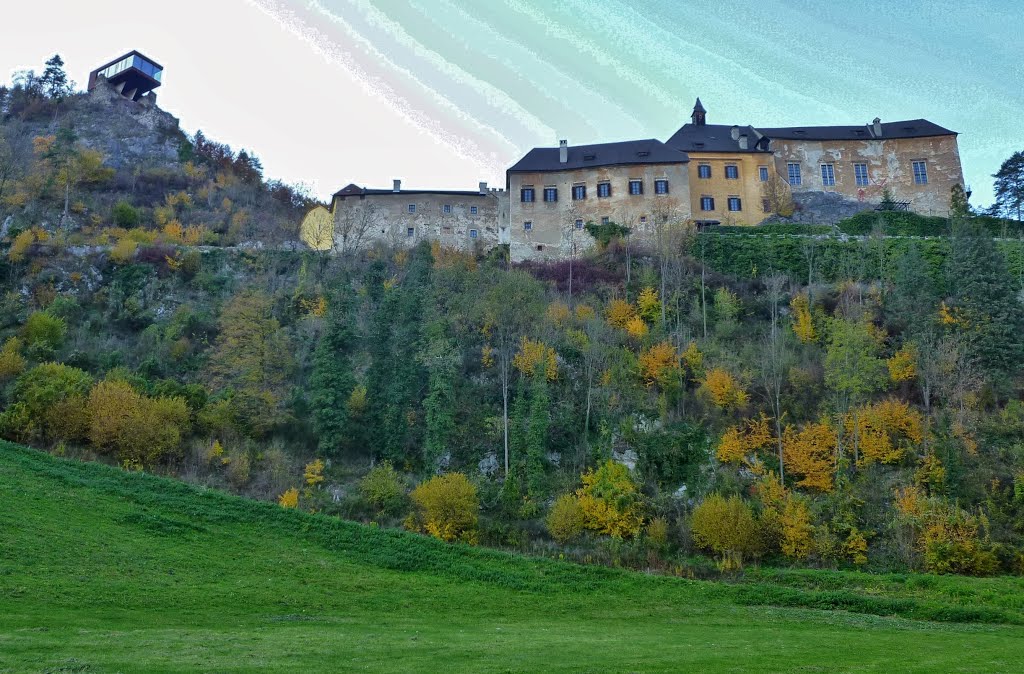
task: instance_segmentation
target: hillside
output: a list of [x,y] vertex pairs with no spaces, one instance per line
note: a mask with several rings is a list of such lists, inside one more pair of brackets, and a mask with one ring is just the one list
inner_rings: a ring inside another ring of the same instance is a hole
[[[0,671],[183,671],[208,670],[529,671],[791,671],[796,668],[836,671],[1012,671],[1024,668],[1024,628],[1014,625],[925,622],[836,611],[742,605],[754,597],[799,597],[806,602],[858,598],[864,608],[872,601],[893,613],[931,612],[936,617],[1022,623],[1021,581],[922,578],[918,584],[874,576],[864,590],[841,593],[814,592],[812,586],[842,583],[854,588],[863,574],[780,575],[773,584],[735,587],[575,565],[439,543],[428,538],[353,524],[186,486],[179,482],[64,460],[4,443],[0,454]],[[812,588],[781,592],[786,584]]]

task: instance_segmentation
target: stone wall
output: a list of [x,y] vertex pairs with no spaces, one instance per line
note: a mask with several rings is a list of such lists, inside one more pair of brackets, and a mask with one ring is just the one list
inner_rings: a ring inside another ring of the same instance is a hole
[[[888,187],[896,201],[909,201],[911,210],[922,214],[947,216],[950,204],[950,190],[955,185],[963,185],[963,176],[955,135],[922,138],[849,140],[839,141],[773,140],[771,146],[776,158],[776,170],[783,176],[787,176],[787,163],[796,162],[801,166],[802,185],[791,186],[794,194],[802,192],[835,192],[850,200],[873,204],[880,202],[884,191]],[[914,183],[913,161],[926,161],[928,184]],[[859,163],[867,164],[869,185],[856,185],[855,166]],[[832,164],[835,177],[835,186],[823,185],[821,164]]]
[[335,197],[331,211],[334,217],[334,238],[336,251],[356,249],[378,242],[396,246],[411,246],[422,240],[439,241],[443,246],[467,251],[486,250],[500,243],[499,227],[503,219],[508,230],[507,209],[501,204],[508,199],[503,190],[490,190],[482,192],[440,192],[404,191]]
[[[564,258],[593,246],[594,240],[577,224],[589,222],[599,224],[605,219],[629,227],[641,238],[650,236],[657,219],[685,220],[691,217],[689,182],[686,163],[596,167],[568,171],[508,174],[510,237],[510,253],[513,260]],[[628,192],[630,180],[642,180],[643,195],[632,195]],[[544,190],[547,186],[557,188],[557,202],[544,202]],[[521,190],[525,187],[534,187],[535,202],[522,202]],[[577,185],[586,186],[586,197],[581,200],[573,200],[572,188]],[[668,194],[655,194],[655,182],[665,178],[668,182]],[[607,197],[598,197],[598,183],[610,183],[612,193]]]

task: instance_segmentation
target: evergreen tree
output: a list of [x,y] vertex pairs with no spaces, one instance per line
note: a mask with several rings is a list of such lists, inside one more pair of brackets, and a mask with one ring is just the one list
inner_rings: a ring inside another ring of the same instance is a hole
[[952,292],[952,307],[957,326],[966,333],[973,353],[989,371],[1010,373],[1018,371],[1024,352],[1024,313],[1014,280],[1008,269],[1005,257],[996,247],[994,241],[975,223],[965,223],[957,227],[953,238],[947,273]]
[[543,498],[543,484],[548,436],[551,422],[550,407],[550,399],[543,369],[534,375],[534,380],[531,384],[531,391],[526,433],[526,467],[527,491],[531,499]]
[[423,461],[425,468],[429,470],[436,469],[441,458],[448,449],[456,429],[455,416],[455,381],[458,373],[459,355],[452,341],[446,336],[444,323],[438,319],[427,326],[425,347],[419,358],[428,370],[428,393],[423,403],[425,420],[425,432]]
[[310,399],[314,430],[319,440],[319,448],[325,455],[337,457],[345,450],[352,447],[355,436],[349,405],[356,383],[351,360],[351,353],[355,346],[355,334],[352,328],[350,304],[344,291],[337,294],[329,310],[327,327],[315,350],[313,368],[310,381]]
[[938,312],[939,298],[936,281],[930,274],[928,264],[921,252],[920,245],[913,240],[896,261],[893,283],[893,292],[889,295],[886,308],[890,320],[905,326],[911,335],[918,335],[934,323]]
[[64,69],[64,63],[62,58],[56,54],[46,61],[46,67],[39,79],[40,84],[43,91],[49,98],[59,100],[64,98],[71,93],[71,85]]
[[1024,151],[1018,151],[1002,163],[998,172],[993,175],[995,179],[994,189],[997,203],[1003,213],[1015,215],[1016,219],[1020,222],[1024,208]]

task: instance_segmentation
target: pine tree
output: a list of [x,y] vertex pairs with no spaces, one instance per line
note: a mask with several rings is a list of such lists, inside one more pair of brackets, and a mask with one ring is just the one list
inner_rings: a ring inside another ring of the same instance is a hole
[[994,189],[996,198],[996,203],[1002,212],[1009,214],[1015,214],[1017,220],[1021,221],[1024,208],[1024,151],[1018,151],[1002,163],[998,172],[993,175],[995,179]]
[[955,230],[952,245],[952,253],[948,261],[947,275],[953,295],[952,306],[954,313],[959,315],[958,324],[965,331],[973,352],[980,360],[982,365],[992,372],[1016,372],[1024,353],[1024,310],[1018,297],[1016,285],[1008,269],[1006,260],[991,238],[978,224],[964,223]]
[[71,94],[71,85],[63,68],[64,64],[62,58],[56,54],[45,62],[46,67],[40,78],[40,84],[45,94],[51,99],[60,100]]
[[353,446],[354,431],[348,404],[356,383],[352,368],[351,355],[355,341],[349,300],[344,293],[339,293],[329,309],[327,327],[315,350],[313,369],[310,381],[310,392],[313,426],[319,440],[320,451],[328,456],[339,456],[344,450]]
[[543,370],[534,375],[532,383],[526,433],[526,470],[528,495],[534,500],[543,497],[543,484],[545,460],[550,423],[550,398]]
[[445,334],[445,324],[441,321],[433,321],[426,329],[426,347],[420,355],[421,362],[426,366],[428,373],[428,393],[423,403],[425,420],[424,465],[428,470],[436,468],[440,459],[448,449],[456,429],[455,416],[455,383],[458,372],[459,355],[452,342]]

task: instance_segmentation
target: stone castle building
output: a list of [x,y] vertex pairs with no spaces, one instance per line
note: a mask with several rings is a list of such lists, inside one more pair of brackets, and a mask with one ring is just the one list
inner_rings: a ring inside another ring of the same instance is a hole
[[344,250],[379,242],[402,245],[428,239],[462,250],[482,250],[507,243],[513,260],[566,257],[594,245],[585,224],[615,223],[626,226],[640,239],[650,238],[660,222],[694,221],[699,227],[720,224],[754,225],[781,212],[780,204],[805,204],[822,197],[845,214],[875,208],[886,195],[901,208],[928,215],[947,215],[953,186],[964,186],[956,133],[923,119],[847,126],[765,127],[707,124],[707,112],[698,98],[689,121],[665,142],[653,139],[575,146],[563,140],[558,148],[534,148],[507,170],[505,190],[488,189],[484,182],[477,191],[403,190],[398,180],[391,190],[349,186],[334,194],[330,209],[318,206],[302,222],[302,239],[313,248]]

